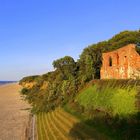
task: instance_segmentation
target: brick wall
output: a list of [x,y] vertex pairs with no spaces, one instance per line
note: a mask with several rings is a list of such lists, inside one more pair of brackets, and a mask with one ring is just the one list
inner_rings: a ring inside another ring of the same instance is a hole
[[136,47],[135,44],[130,44],[121,48],[111,52],[105,53],[102,54],[102,65],[100,73],[101,75],[101,79],[128,79],[130,78],[135,79],[140,78],[140,55],[136,52],[135,47]]

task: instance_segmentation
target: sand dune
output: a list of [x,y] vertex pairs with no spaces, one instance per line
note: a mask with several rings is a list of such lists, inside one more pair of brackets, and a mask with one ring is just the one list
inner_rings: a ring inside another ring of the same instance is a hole
[[30,106],[22,100],[21,99],[19,92],[21,88],[18,84],[6,84],[8,85],[4,85],[0,86],[0,140],[24,140],[26,126],[28,122],[28,120],[29,112],[26,110],[24,110]]

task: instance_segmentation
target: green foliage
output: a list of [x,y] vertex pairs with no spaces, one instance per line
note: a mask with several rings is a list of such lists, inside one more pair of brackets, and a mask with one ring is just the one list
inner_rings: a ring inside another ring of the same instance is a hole
[[[100,70],[102,63],[102,53],[105,52],[112,51],[116,49],[120,48],[131,43],[132,44],[138,44],[136,43],[140,42],[140,31],[124,31],[116,35],[110,39],[109,40],[100,42],[96,44],[91,45],[84,49],[81,55],[80,54],[80,59],[78,60],[79,66],[80,64],[79,71],[79,77],[81,81],[89,81],[93,79],[99,79],[100,77]],[[140,52],[140,50],[137,46],[136,49],[139,54]]]
[[32,76],[24,77],[24,78],[20,80],[19,84],[23,83],[24,82],[33,82],[37,77],[38,79],[39,75],[34,75],[36,76]]
[[[28,101],[33,107],[33,112],[47,111],[45,112],[47,112],[62,104],[65,104],[70,98],[72,99],[77,92],[76,73],[76,64],[73,58],[67,56],[65,57],[55,61],[53,63],[56,70],[52,72],[50,72],[41,76],[35,77],[32,81],[36,83],[32,88],[28,90],[28,93],[26,93],[25,100],[29,100]],[[32,77],[27,78],[27,77],[22,80],[21,79],[21,83],[26,80],[26,82],[31,82],[30,78]],[[47,82],[48,84],[47,88],[42,88],[44,82]],[[22,90],[22,94],[25,95],[24,92],[24,90]]]
[[24,96],[28,94],[29,90],[27,88],[23,88],[21,91],[22,95],[24,95]]
[[74,102],[69,103],[65,105],[69,112],[72,112],[72,114],[78,116],[78,118],[81,118],[82,123],[85,123],[91,127],[96,128],[99,132],[103,133],[108,136],[115,140],[120,140],[124,139],[128,140],[135,139],[139,139],[140,137],[139,131],[140,127],[140,116],[139,109],[136,105],[138,100],[139,103],[140,84],[140,80],[96,80],[98,81],[93,81],[89,83],[85,89],[81,90],[75,98]]
[[[59,106],[71,105],[74,111],[80,114],[84,114],[88,119],[86,123],[88,123],[98,127],[102,126],[102,130],[106,130],[110,126],[109,132],[116,133],[116,132],[120,135],[122,139],[133,139],[137,138],[137,130],[139,130],[138,123],[140,127],[139,121],[138,108],[140,111],[140,80],[96,80],[100,78],[100,69],[102,65],[102,53],[114,50],[123,47],[123,46],[131,43],[136,44],[140,42],[140,30],[138,31],[125,31],[118,34],[108,40],[93,44],[84,49],[77,63],[71,56],[66,56],[57,60],[53,61],[54,71],[38,76],[31,76],[23,78],[19,84],[24,86],[27,83],[33,83],[33,87],[28,89],[27,87],[23,88],[21,92],[25,100],[27,100],[32,106],[32,113],[47,112],[54,109]],[[140,49],[138,44],[136,47],[136,51],[140,54]],[[85,85],[89,87],[81,91],[81,89],[85,88]],[[139,94],[136,95],[137,91]]]
[[[65,111],[69,112],[70,113],[80,119],[82,121],[79,123],[83,124],[83,123],[87,125],[91,128],[93,128],[100,133],[100,135],[102,134],[109,137],[112,140],[130,140],[134,139],[135,140],[139,140],[140,138],[140,132],[139,134],[140,127],[140,123],[139,118],[140,120],[140,114],[138,113],[134,115],[128,116],[130,117],[115,115],[117,116],[112,116],[108,114],[105,112],[101,112],[98,110],[93,110],[89,107],[87,111],[87,109],[83,109],[82,113],[80,109],[80,112],[78,108],[83,107],[74,102],[75,105],[71,104],[68,104],[64,106]],[[91,115],[92,113],[92,117]]]
[[[22,92],[23,96],[24,94],[25,99],[29,101],[33,107],[34,112],[42,111],[46,111],[46,112],[58,106],[74,100],[75,95],[90,81],[94,79],[99,79],[100,77],[100,70],[102,63],[102,53],[107,51],[111,51],[119,48],[130,43],[136,43],[140,42],[140,31],[125,31],[116,35],[110,39],[109,40],[100,42],[96,44],[93,44],[84,49],[81,55],[80,54],[80,58],[76,63],[75,61],[72,57],[68,56],[58,59],[53,62],[53,65],[55,70],[39,76],[31,76],[23,78],[20,82],[20,84],[25,83],[35,83],[33,87],[30,89],[23,89]],[[110,108],[110,103],[108,102],[102,102],[102,100],[109,100],[113,95],[112,91],[114,90],[113,85],[109,85],[113,88],[112,89],[110,88],[102,89],[102,84],[105,86],[106,82],[104,82],[98,87],[94,87],[88,91],[87,91],[90,96],[88,96],[87,101],[85,98],[85,104],[87,104],[87,106],[91,103],[91,99],[95,101],[98,100],[98,102],[95,102],[94,107],[98,106],[100,110],[107,109],[110,113],[112,108],[112,105]],[[104,90],[103,96],[97,97],[99,96],[92,97],[92,92],[96,91],[96,88],[98,88],[99,93],[99,89],[103,91]],[[120,93],[124,91],[118,91],[118,96],[120,96],[123,94],[119,94]],[[48,85],[44,88],[45,83]],[[101,107],[104,106],[104,108]]]
[[120,116],[127,116],[132,115],[138,112],[135,106],[136,99],[135,97],[137,93],[135,87],[131,88],[129,86],[124,88],[119,87],[115,87],[108,85],[104,86],[101,90],[98,86],[99,85],[94,85],[89,87],[83,91],[77,96],[75,101],[86,108],[92,107],[94,111],[96,109],[102,112],[105,112],[114,116],[118,114]]
[[126,115],[131,115],[137,113],[137,110],[135,106],[136,98],[135,99],[136,94],[136,90],[135,88],[129,89],[130,88],[126,89],[120,89],[120,88],[116,90],[111,100],[111,103],[110,103],[112,106],[113,114],[116,115],[116,114],[123,115],[128,116]]

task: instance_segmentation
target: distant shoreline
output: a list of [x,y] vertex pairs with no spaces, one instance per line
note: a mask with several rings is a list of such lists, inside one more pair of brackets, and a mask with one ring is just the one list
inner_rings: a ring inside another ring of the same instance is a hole
[[8,84],[17,83],[19,81],[0,81],[0,86],[3,85]]

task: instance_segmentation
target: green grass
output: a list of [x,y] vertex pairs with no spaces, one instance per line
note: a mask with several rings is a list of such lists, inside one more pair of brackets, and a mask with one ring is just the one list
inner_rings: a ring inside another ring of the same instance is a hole
[[86,133],[90,133],[94,134],[94,137],[98,140],[98,139],[101,140],[121,140],[117,138],[119,137],[117,136],[112,134],[110,130],[104,125],[99,125],[101,124],[95,125],[93,125],[92,122],[90,122],[88,118],[82,114],[76,111],[67,104],[68,105],[63,106],[63,109],[67,112],[73,116],[74,116],[78,119],[80,120],[81,127],[82,131],[84,128],[84,131],[88,132]]
[[[83,112],[82,114],[75,110],[68,104],[64,106],[64,110],[74,116],[80,120],[81,128],[83,131],[82,126],[84,126],[85,132],[92,130],[92,132],[96,137],[97,140],[103,139],[103,140],[107,139],[108,140],[133,140],[131,139],[138,140],[140,138],[139,135],[139,131],[140,129],[139,124],[134,124],[129,126],[129,124],[127,124],[125,119],[115,118],[111,121],[114,121],[113,127],[108,126],[104,121],[101,120],[105,118],[97,118],[100,120],[95,120],[91,118],[88,119],[86,115]],[[128,120],[130,121],[129,118]]]
[[99,89],[97,85],[93,85],[84,90],[80,93],[78,95],[75,100],[75,102],[77,102],[82,106],[88,109],[89,107],[95,109],[102,110],[100,111],[106,112],[114,116],[118,114],[118,115],[123,116],[133,115],[133,114],[137,113],[137,110],[135,106],[136,98],[135,99],[136,93],[136,88],[135,86],[130,88],[129,86],[125,87],[112,87],[109,85],[106,86]]
[[137,102],[136,96],[139,89],[137,85],[133,84],[120,83],[116,83],[116,81],[111,80],[107,82],[105,83],[107,84],[98,83],[101,85],[95,84],[90,85],[81,91],[79,93],[76,97],[74,101],[69,103],[64,106],[65,111],[66,111],[77,117],[81,120],[81,123],[83,123],[88,126],[95,129],[99,132],[102,133],[107,136],[112,140],[120,140],[125,139],[129,140],[134,139],[139,139],[139,135],[138,130],[140,130],[139,123],[138,109],[136,106],[136,100]]
[[84,139],[92,139],[90,140],[96,139],[105,140],[105,137],[100,134],[99,134],[92,128],[80,122],[80,121],[70,114],[61,109],[55,109],[57,110],[47,113],[39,113],[37,116],[37,124],[38,140],[67,140]]

